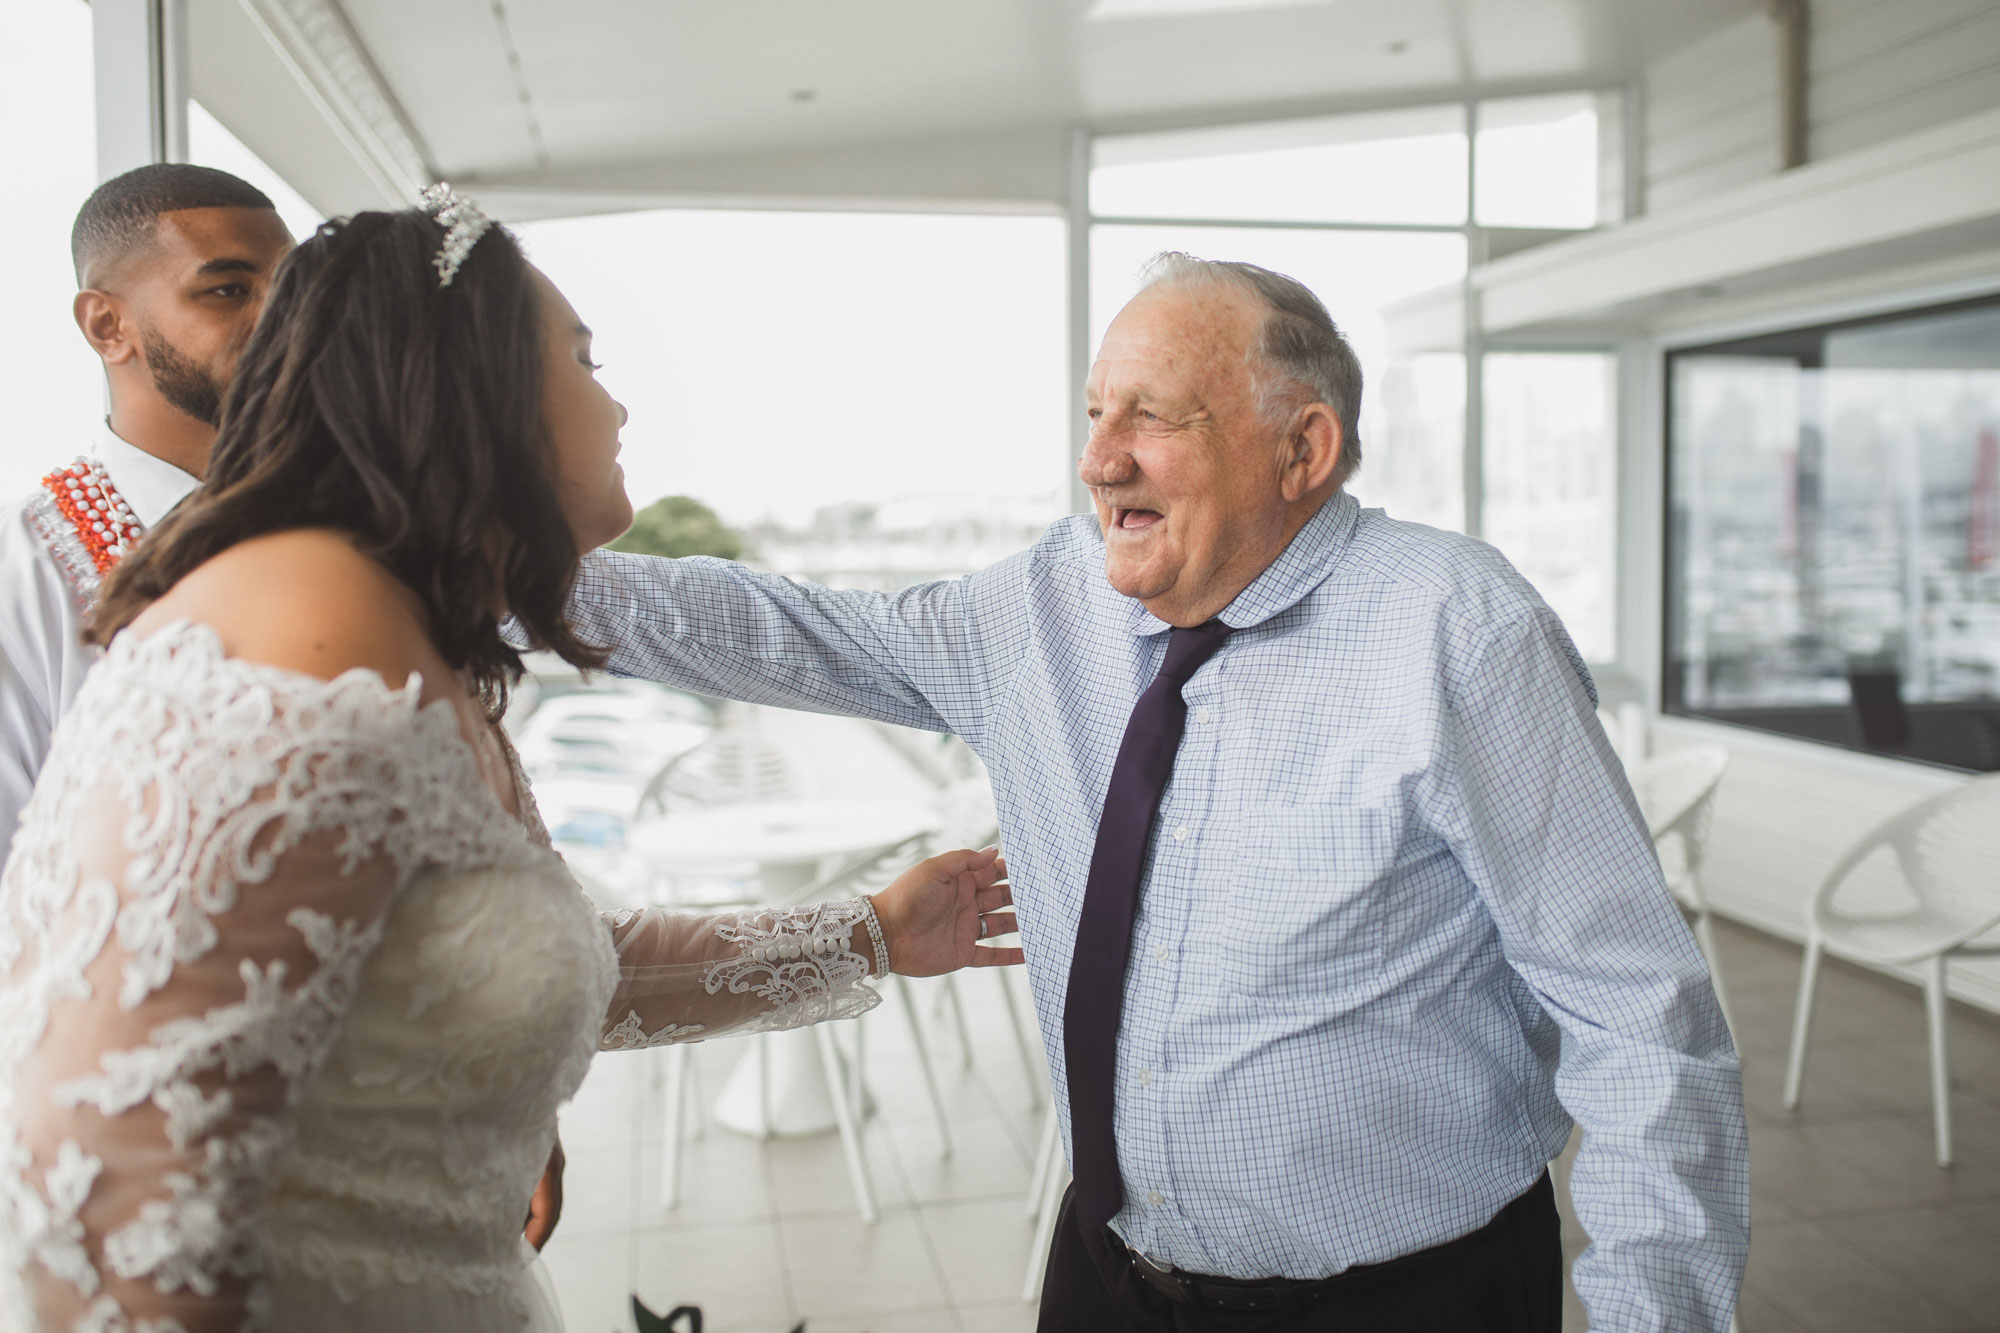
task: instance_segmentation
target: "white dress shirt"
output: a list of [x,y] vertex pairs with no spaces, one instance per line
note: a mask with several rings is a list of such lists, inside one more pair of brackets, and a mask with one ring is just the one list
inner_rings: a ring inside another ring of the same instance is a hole
[[[36,524],[32,510],[36,497],[47,493],[38,491],[0,511],[0,861],[49,749],[55,724],[69,707],[98,653],[80,641],[85,611]],[[150,528],[197,485],[197,478],[117,437],[106,425],[101,425],[90,449],[144,528]],[[51,458],[51,469],[68,460]]]

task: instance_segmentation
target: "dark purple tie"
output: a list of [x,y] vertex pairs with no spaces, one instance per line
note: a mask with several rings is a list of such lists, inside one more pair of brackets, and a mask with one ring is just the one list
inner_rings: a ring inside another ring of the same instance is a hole
[[1181,688],[1221,645],[1230,628],[1214,621],[1195,628],[1173,628],[1160,673],[1139,698],[1129,718],[1114,766],[1096,837],[1070,971],[1063,1021],[1077,1203],[1084,1221],[1102,1227],[1123,1208],[1124,1196],[1113,1125],[1116,1048],[1132,928],[1153,822],[1183,735],[1187,709]]

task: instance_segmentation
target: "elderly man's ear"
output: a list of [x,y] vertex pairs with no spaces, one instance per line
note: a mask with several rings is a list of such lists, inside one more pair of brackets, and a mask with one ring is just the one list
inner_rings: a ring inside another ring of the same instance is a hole
[[1341,424],[1328,405],[1316,402],[1299,410],[1288,436],[1288,451],[1281,461],[1280,483],[1282,495],[1287,502],[1296,502],[1325,488],[1334,476],[1342,450],[1343,436]]

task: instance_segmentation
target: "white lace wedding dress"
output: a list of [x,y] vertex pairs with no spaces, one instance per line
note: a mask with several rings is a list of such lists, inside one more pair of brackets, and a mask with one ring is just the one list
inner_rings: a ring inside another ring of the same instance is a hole
[[519,820],[486,787],[451,705],[359,670],[330,682],[225,657],[213,631],[184,622],[116,640],[61,725],[0,887],[0,1328],[129,1333],[255,1329],[449,1333],[562,1328],[521,1225],[554,1138],[557,1108],[577,1089],[593,1051],[806,1024],[871,1008],[858,900],[771,913],[596,912],[551,849],[518,776]]

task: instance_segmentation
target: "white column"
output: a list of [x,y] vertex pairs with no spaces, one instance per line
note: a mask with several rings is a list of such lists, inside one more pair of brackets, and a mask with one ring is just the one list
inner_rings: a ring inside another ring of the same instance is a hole
[[1085,128],[1073,128],[1069,135],[1065,216],[1067,225],[1067,361],[1069,372],[1067,408],[1070,425],[1069,486],[1072,512],[1089,512],[1093,506],[1087,489],[1079,480],[1076,470],[1089,436],[1084,404],[1085,390],[1094,350],[1090,345],[1090,212],[1088,195],[1091,137]]
[[187,17],[185,0],[92,0],[98,178],[104,180],[134,168],[156,162],[185,161],[188,155],[187,130]]
[[1483,313],[1473,271],[1486,260],[1485,232],[1478,222],[1477,205],[1479,102],[1470,99],[1465,105],[1467,267],[1462,287],[1463,353],[1465,375],[1462,480],[1464,503],[1463,531],[1473,537],[1483,536],[1484,472]]

